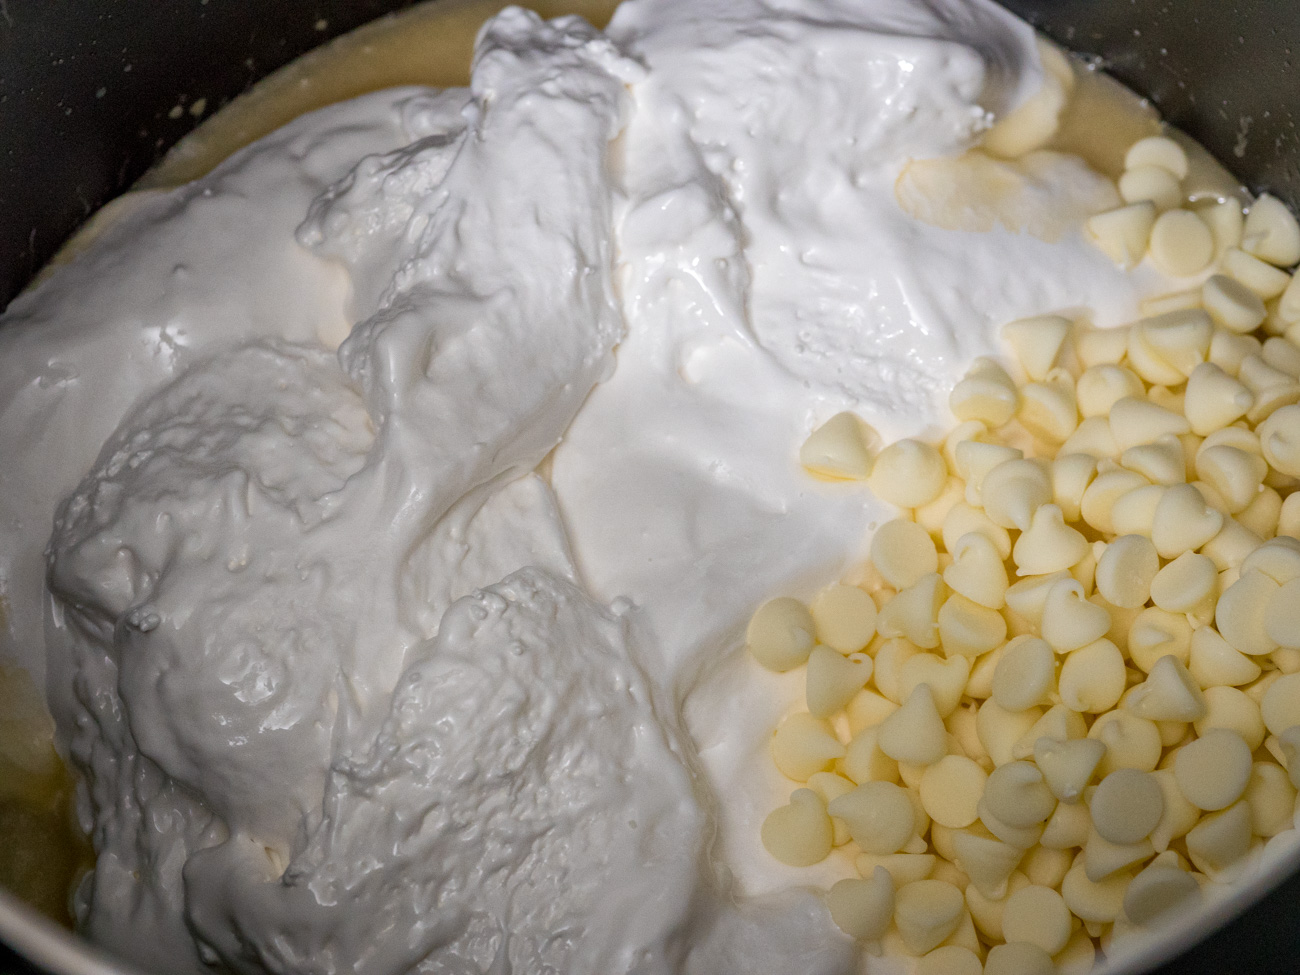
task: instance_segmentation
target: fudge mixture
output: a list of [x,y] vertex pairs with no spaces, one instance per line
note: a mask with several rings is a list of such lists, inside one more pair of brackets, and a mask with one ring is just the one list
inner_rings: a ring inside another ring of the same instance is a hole
[[[38,709],[0,743],[0,760],[45,771],[52,739],[77,775],[76,816],[94,851],[70,898],[77,929],[147,971],[297,973],[842,973],[898,970],[1036,972],[1081,965],[1205,879],[1217,882],[1285,817],[1298,655],[1284,639],[1231,647],[1232,633],[1264,627],[1264,595],[1240,596],[1204,681],[1190,655],[1210,598],[1256,578],[1242,564],[1265,539],[1289,533],[1300,353],[1276,346],[1300,312],[1285,208],[1247,196],[1147,112],[1106,117],[1102,80],[989,0],[628,0],[605,27],[508,8],[481,28],[468,88],[388,88],[302,115],[182,186],[137,191],[0,320],[0,687],[42,687],[54,724]],[[1185,785],[1160,759],[1231,734],[1261,764],[1270,819],[1188,864],[1189,827],[1149,853],[1152,794]],[[1128,632],[1113,657],[1093,648],[1112,628],[1048,635],[1044,599],[1075,605],[1133,581],[1188,630],[1189,652]],[[1097,886],[1147,868],[1165,885],[1121,920],[1057,893],[1070,874]],[[1259,710],[1272,685],[1270,745],[1243,735],[1250,704],[1202,730],[1204,687],[1228,687]],[[1149,541],[1163,495],[1152,487],[1215,531],[1182,547]],[[1251,402],[1196,420],[1195,370],[1213,365],[1215,395]],[[1063,901],[1048,925],[1013,898],[1032,885]],[[1042,835],[1058,801],[1081,811],[1051,854]],[[1135,720],[1156,729],[1156,761],[1129,761]],[[1285,555],[1257,557],[1253,568],[1284,590]],[[1262,458],[1221,454],[1197,467],[1204,444]],[[1169,329],[1127,326],[1163,313]],[[1258,660],[1249,677],[1228,651]]]

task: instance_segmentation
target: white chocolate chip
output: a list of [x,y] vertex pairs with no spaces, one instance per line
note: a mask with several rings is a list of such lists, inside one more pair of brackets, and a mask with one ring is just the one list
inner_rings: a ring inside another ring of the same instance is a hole
[[1087,601],[1082,586],[1072,578],[1053,583],[1046,596],[1042,624],[1042,637],[1057,653],[1064,653],[1081,648],[1103,637],[1110,628],[1110,618],[1106,610]]
[[1048,955],[1054,955],[1064,948],[1072,931],[1070,914],[1064,900],[1058,892],[1046,887],[1031,885],[1009,896],[1003,912],[1003,933],[1007,943],[1024,942],[1035,945]]
[[1254,403],[1254,395],[1249,388],[1212,362],[1197,365],[1188,379],[1184,410],[1193,432],[1200,436],[1206,436],[1235,422],[1247,414]]
[[1165,167],[1154,165],[1141,165],[1128,169],[1117,183],[1122,200],[1129,204],[1147,201],[1154,203],[1160,212],[1178,207],[1183,201],[1183,192],[1178,178]]
[[993,676],[992,697],[1001,707],[1009,711],[1023,711],[1036,705],[1047,703],[1050,693],[1055,689],[1056,661],[1052,648],[1041,638],[1025,635],[1011,641],[997,663]]
[[1045,822],[1054,810],[1058,801],[1045,782],[1041,771],[1032,762],[1014,761],[997,767],[990,775],[985,788],[983,800],[994,817],[1014,829],[1029,828]]
[[922,955],[938,946],[955,931],[961,919],[965,906],[961,890],[951,884],[935,879],[926,879],[905,885],[896,892],[894,919],[904,943],[909,951],[917,955]]
[[1220,727],[1207,730],[1198,738],[1184,746],[1175,754],[1174,773],[1179,789],[1188,800],[1199,809],[1210,811],[1221,810],[1236,802],[1244,792],[1251,773],[1251,750],[1238,734]]
[[1125,893],[1124,902],[1124,911],[1129,920],[1138,925],[1149,925],[1176,908],[1186,912],[1200,899],[1200,887],[1191,873],[1175,866],[1157,865],[1153,863],[1135,877]]
[[1257,294],[1263,300],[1268,301],[1281,295],[1290,283],[1290,276],[1285,272],[1239,248],[1229,248],[1223,255],[1222,261],[1225,272]]
[[1140,202],[1092,216],[1085,223],[1085,231],[1090,240],[1116,264],[1126,269],[1134,268],[1146,254],[1158,212],[1156,206],[1149,202]]
[[827,771],[836,760],[844,757],[845,750],[828,723],[805,712],[791,714],[777,729],[772,738],[772,753],[777,768],[790,779],[804,783],[814,772]]
[[807,608],[798,600],[787,597],[780,597],[763,604],[753,615],[747,629],[747,646],[757,661],[768,669],[778,672],[790,671],[806,662],[814,644],[815,624]]
[[1183,664],[1174,655],[1164,655],[1156,661],[1146,681],[1130,690],[1124,701],[1124,707],[1137,715],[1158,722],[1192,722],[1200,720],[1208,713],[1208,706],[1201,689]]
[[1021,533],[1013,548],[1013,556],[1019,575],[1043,575],[1066,569],[1076,564],[1088,554],[1090,547],[1085,537],[1075,529],[1065,524],[1062,510],[1056,504],[1044,503],[1034,511],[1029,528]]
[[854,841],[866,852],[878,854],[892,854],[901,850],[915,832],[915,814],[906,789],[893,783],[881,781],[869,781],[859,785],[852,791],[836,798],[827,807],[827,812],[845,823]]
[[1125,168],[1130,170],[1143,166],[1159,166],[1170,172],[1180,182],[1188,176],[1189,162],[1186,153],[1177,142],[1167,136],[1157,135],[1143,138],[1134,143],[1127,151],[1124,162]]
[[960,538],[951,550],[953,561],[943,572],[944,582],[955,592],[981,605],[993,610],[1000,609],[1004,605],[1008,579],[1002,559],[994,543],[981,532],[970,532]]
[[1002,367],[993,359],[982,357],[975,360],[963,379],[957,383],[949,397],[949,406],[954,416],[963,421],[980,421],[992,428],[999,427],[1008,422],[1015,414],[1019,404],[1019,394],[1014,382]]
[[947,467],[939,451],[932,446],[913,439],[902,439],[887,446],[878,454],[868,478],[868,485],[876,496],[901,508],[914,508],[930,503],[942,492],[948,477]]
[[1235,279],[1225,275],[1216,274],[1210,277],[1202,287],[1202,300],[1206,310],[1217,325],[1236,333],[1249,333],[1258,327],[1267,315],[1264,302],[1257,294]]
[[1159,269],[1173,276],[1190,276],[1198,273],[1208,266],[1213,259],[1215,250],[1214,239],[1209,226],[1194,212],[1181,209],[1172,209],[1158,215],[1151,227],[1149,245],[1151,259]]
[[1253,202],[1246,217],[1242,240],[1242,249],[1256,257],[1282,268],[1293,266],[1300,262],[1300,225],[1295,216],[1283,202],[1268,194],[1263,194]]
[[833,830],[831,820],[821,798],[810,789],[797,789],[792,794],[788,805],[775,810],[766,817],[761,828],[761,838],[764,846],[774,858],[790,866],[809,866],[820,862],[828,856],[832,848]]
[[823,476],[842,479],[862,480],[869,476],[872,466],[872,448],[878,441],[875,431],[853,413],[843,412],[834,416],[812,433],[803,444],[800,451],[800,462],[806,469]]
[[827,904],[833,920],[847,934],[862,941],[877,942],[882,938],[892,922],[895,905],[895,892],[893,880],[884,868],[878,866],[870,876],[863,879],[847,879],[837,882],[828,893]]
[[1149,773],[1134,769],[1118,769],[1105,777],[1098,785],[1089,804],[1093,825],[1099,835],[1112,844],[1135,844],[1147,838],[1160,822],[1165,807],[1159,782]]
[[873,536],[870,549],[870,559],[887,583],[896,589],[903,589],[914,584],[924,576],[938,571],[937,549],[928,532],[917,523],[901,519],[894,519],[881,526]]
[[1136,608],[1143,606],[1150,597],[1151,585],[1160,569],[1159,558],[1153,543],[1145,535],[1120,535],[1109,543],[1098,560],[1095,583],[1098,592],[1109,602],[1119,607]]
[[1108,711],[1118,703],[1125,689],[1126,677],[1123,655],[1111,640],[1101,639],[1070,653],[1063,663],[1059,679],[1058,690],[1065,706],[1082,713],[1098,714]]
[[809,713],[818,718],[829,718],[844,709],[848,703],[865,685],[872,675],[873,665],[872,659],[864,654],[855,653],[847,657],[828,647],[818,646],[813,649],[807,663],[805,695]]
[[1057,315],[1044,315],[1010,322],[1002,327],[1001,336],[1012,348],[1024,372],[1032,382],[1043,382],[1055,365],[1059,354],[1071,329],[1071,324],[1069,320]]
[[855,653],[864,649],[876,631],[877,609],[870,595],[859,587],[839,584],[834,584],[824,589],[814,598],[809,609],[815,624],[817,637],[820,642],[844,654]]
[[946,827],[960,829],[970,825],[977,819],[977,805],[983,793],[988,774],[975,762],[963,756],[947,755],[926,769],[922,777],[919,791],[922,804],[931,819]]
[[1076,802],[1083,794],[1105,752],[1105,746],[1101,741],[1085,738],[1063,741],[1055,741],[1049,738],[1039,738],[1033,752],[1036,763],[1040,769],[1049,788],[1060,801],[1067,803]]
[[878,744],[882,752],[899,762],[914,765],[929,765],[943,757],[948,749],[947,733],[929,685],[921,684],[912,691],[901,707],[887,718],[880,726]]

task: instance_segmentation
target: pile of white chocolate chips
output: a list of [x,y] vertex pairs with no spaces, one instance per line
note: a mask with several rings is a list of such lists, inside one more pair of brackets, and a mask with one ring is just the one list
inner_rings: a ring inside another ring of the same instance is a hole
[[1088,967],[1101,949],[1194,904],[1207,884],[1231,883],[1261,846],[1296,823],[1300,760],[1300,279],[1284,270],[1300,261],[1300,225],[1282,203],[1264,195],[1245,212],[1235,200],[1193,210],[1182,205],[1187,158],[1177,143],[1159,135],[1133,145],[1118,189],[1128,205],[1089,220],[1086,231],[1118,263],[1133,266],[1147,257],[1167,273],[1196,277],[1200,287],[1146,302],[1140,322],[1104,330],[1054,315],[1014,322],[1002,330],[1012,363],[978,360],[950,395],[957,425],[940,445],[904,439],[877,450],[873,431],[851,413],[835,415],[808,438],[800,460],[816,476],[859,480],[902,512],[873,535],[870,565],[810,601],[777,597],[754,613],[747,642],[756,661],[777,672],[806,666],[806,711],[790,714],[774,732],[771,757],[796,788],[762,825],[763,844],[777,860],[799,867],[846,854],[861,877],[836,882],[826,898],[837,925],[872,949],[918,956],[921,972],[1034,973]]

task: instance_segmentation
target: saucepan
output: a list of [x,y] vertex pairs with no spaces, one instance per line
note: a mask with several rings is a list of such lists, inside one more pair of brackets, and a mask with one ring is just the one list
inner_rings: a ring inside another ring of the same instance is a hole
[[[167,149],[213,111],[283,64],[340,34],[408,5],[404,0],[220,0],[95,0],[79,3],[0,0],[0,305],[12,298],[95,209],[132,185]],[[1167,119],[1201,142],[1255,192],[1266,190],[1297,206],[1300,194],[1300,2],[1268,0],[1001,0],[1007,7],[1153,101]],[[1142,960],[1165,974],[1300,971],[1300,875],[1281,864],[1226,902],[1200,927],[1164,943]],[[126,967],[28,908],[0,888],[0,973],[71,975],[127,975]]]

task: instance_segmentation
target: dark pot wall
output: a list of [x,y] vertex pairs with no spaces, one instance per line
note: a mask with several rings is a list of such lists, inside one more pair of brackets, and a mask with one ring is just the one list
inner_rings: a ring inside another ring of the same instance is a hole
[[[187,109],[201,94],[208,114],[258,79],[316,45],[411,0],[76,0],[0,0],[0,306],[13,296],[90,212],[123,190],[201,118]],[[1001,0],[1070,49],[1100,56],[1113,75],[1154,100],[1168,119],[1198,139],[1255,190],[1267,189],[1300,205],[1300,65],[1300,1],[1279,0]],[[1160,975],[1222,975],[1300,971],[1300,884],[1298,875],[1206,943],[1160,970]],[[35,973],[0,944],[0,975]]]

